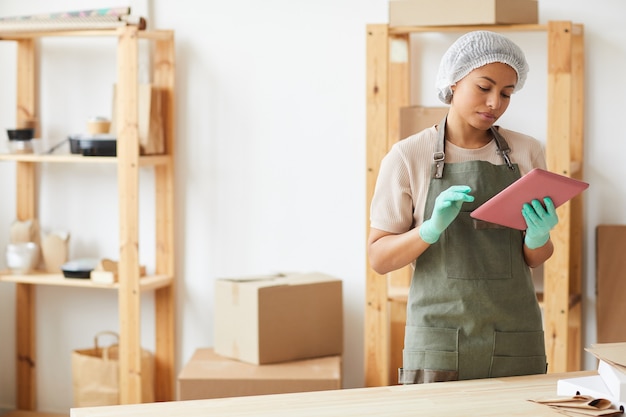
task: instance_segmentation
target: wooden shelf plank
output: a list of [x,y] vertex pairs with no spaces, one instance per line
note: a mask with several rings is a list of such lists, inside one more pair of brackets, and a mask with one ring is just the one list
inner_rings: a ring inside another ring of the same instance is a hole
[[[120,30],[125,30],[126,26],[121,28],[102,29],[92,30],[61,30],[39,31],[2,32],[0,32],[0,41],[16,41],[26,39],[33,39],[45,37],[109,37],[116,38],[120,36]],[[173,30],[141,30],[137,32],[138,38],[156,40],[169,40],[173,39]]]
[[[12,275],[5,270],[0,276],[0,282],[9,282],[25,284],[76,287],[102,289],[119,289],[119,283],[110,284],[93,282],[89,279],[66,278],[61,274],[36,273],[21,275]],[[152,290],[168,286],[172,283],[174,277],[163,275],[153,275],[140,278],[140,287],[141,291],[145,291]]]
[[[41,163],[76,163],[99,164],[117,164],[119,160],[117,157],[95,156],[85,156],[77,154],[61,154],[57,155],[39,154],[0,154],[0,161],[32,162]],[[146,166],[166,165],[171,163],[172,159],[171,155],[147,155],[139,157],[139,166]]]
[[409,291],[409,287],[395,286],[389,286],[387,293],[388,301],[393,302],[407,303],[408,299]]
[[117,28],[112,28],[110,29],[86,30],[61,30],[39,31],[30,31],[0,32],[0,40],[7,40],[11,41],[25,39],[29,39],[45,37],[114,37],[118,36]]
[[405,26],[389,27],[389,34],[394,35],[425,32],[467,32],[477,30],[483,30],[502,31],[513,32],[517,31],[522,32],[536,31],[540,32],[548,29],[547,25],[539,24],[513,24],[509,25],[466,25],[444,26]]
[[[388,301],[394,303],[407,303],[409,291],[409,287],[390,286],[387,293],[388,297]],[[569,299],[569,305],[570,309],[573,308],[582,301],[582,294],[570,294]],[[542,307],[543,304],[544,294],[540,290],[536,294],[539,302]]]
[[[570,294],[569,299],[569,303],[568,303],[570,310],[574,308],[582,303],[582,294]],[[538,292],[536,293],[539,304],[542,309],[544,308],[544,293],[542,292]]]
[[15,410],[9,412],[6,414],[0,414],[3,417],[69,417],[69,414],[62,414],[42,412],[22,410]]

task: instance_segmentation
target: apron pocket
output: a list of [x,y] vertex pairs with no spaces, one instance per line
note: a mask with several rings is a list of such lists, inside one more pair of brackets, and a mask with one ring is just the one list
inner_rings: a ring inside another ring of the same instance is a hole
[[492,360],[490,375],[492,377],[514,376],[546,373],[547,369],[547,365],[545,352],[544,331],[533,331],[531,332],[495,332],[494,336],[494,350]]
[[405,341],[405,347],[403,351],[403,368],[407,370],[434,370],[457,371],[458,367],[458,329],[432,328],[410,326],[406,326]]
[[[444,253],[447,276],[451,279],[483,279],[492,280],[512,278],[512,233],[520,233],[508,228],[487,228],[475,230],[469,212],[461,212],[444,233]],[[497,248],[497,251],[489,251],[489,248]]]

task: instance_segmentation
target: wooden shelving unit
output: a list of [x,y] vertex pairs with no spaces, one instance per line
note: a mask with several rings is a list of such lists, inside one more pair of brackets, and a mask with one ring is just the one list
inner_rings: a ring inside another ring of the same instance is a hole
[[[120,402],[124,404],[141,403],[141,353],[140,336],[142,291],[155,291],[155,401],[173,401],[175,394],[175,358],[174,201],[174,107],[175,57],[174,32],[170,30],[155,30],[145,31],[131,25],[115,29],[37,32],[0,33],[0,40],[17,43],[17,126],[28,120],[37,120],[36,42],[43,37],[110,37],[117,45],[117,157],[86,157],[74,155],[0,155],[0,161],[16,163],[17,198],[17,220],[36,219],[39,207],[36,192],[36,169],[39,164],[50,163],[113,164],[117,166],[119,210],[119,282],[115,284],[95,284],[88,280],[68,279],[59,274],[32,274],[19,276],[0,271],[0,281],[16,283],[17,373],[17,392],[16,407],[20,410],[36,410],[36,367],[41,362],[36,360],[35,321],[35,285],[51,285],[113,290],[118,292],[120,359]],[[152,43],[153,64],[151,83],[162,92],[165,154],[140,156],[138,125],[138,42],[144,38]],[[155,237],[156,258],[153,276],[140,277],[138,224],[139,216],[139,169],[153,169],[155,192]]]
[[[411,34],[421,32],[466,32],[479,29],[506,32],[547,32],[548,75],[547,160],[549,170],[578,179],[583,177],[583,128],[584,40],[583,25],[565,21],[552,21],[545,25],[490,25],[478,26],[390,27],[385,24],[367,25],[367,175],[366,230],[369,234],[369,209],[382,158],[399,138],[399,108],[410,105],[410,52]],[[542,300],[549,373],[580,370],[582,351],[581,343],[582,219],[582,196],[557,209],[561,221],[551,235],[556,252],[544,266],[544,294],[538,294]],[[365,386],[393,385],[397,383],[397,368],[401,366],[407,297],[411,274],[410,267],[382,276],[372,270],[368,263],[366,267],[365,345]]]

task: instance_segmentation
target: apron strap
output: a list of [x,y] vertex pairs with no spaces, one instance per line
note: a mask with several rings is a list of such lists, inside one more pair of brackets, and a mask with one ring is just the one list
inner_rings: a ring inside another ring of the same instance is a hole
[[[447,113],[440,122],[438,128],[438,135],[435,148],[435,152],[433,154],[433,162],[434,166],[433,175],[434,179],[441,179],[443,176],[443,171],[445,163],[445,154],[444,150],[445,146],[445,129],[447,117]],[[496,142],[498,152],[509,169],[513,171],[516,169],[511,160],[509,154],[511,151],[504,137],[500,134],[496,128],[491,126],[490,131]]]
[[492,126],[490,129],[493,136],[496,142],[498,149],[497,153],[499,153],[510,170],[515,171],[515,167],[512,163],[510,157],[508,155],[511,151],[504,137],[500,134],[496,128]]
[[443,118],[439,124],[438,135],[435,151],[433,155],[434,171],[434,178],[439,179],[443,178],[443,174],[445,155],[444,149],[445,145],[445,129],[447,113]]

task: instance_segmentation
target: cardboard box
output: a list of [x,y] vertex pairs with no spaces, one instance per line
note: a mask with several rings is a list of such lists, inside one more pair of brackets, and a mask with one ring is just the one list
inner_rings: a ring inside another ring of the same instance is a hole
[[400,139],[402,139],[412,135],[439,123],[447,113],[449,107],[434,107],[412,106],[408,106],[400,108]]
[[342,354],[343,344],[343,326],[342,281],[327,275],[316,273],[292,274],[243,278],[221,279],[217,280],[215,294],[214,345],[215,352],[221,355],[253,364],[265,364],[291,361],[310,358]]
[[393,27],[404,26],[439,26],[497,24],[538,24],[538,0],[389,0],[389,26]]
[[254,365],[231,359],[215,354],[214,350],[209,348],[203,348],[197,350],[178,376],[178,400],[189,400],[244,396],[341,389],[341,356],[332,356],[276,364]]

